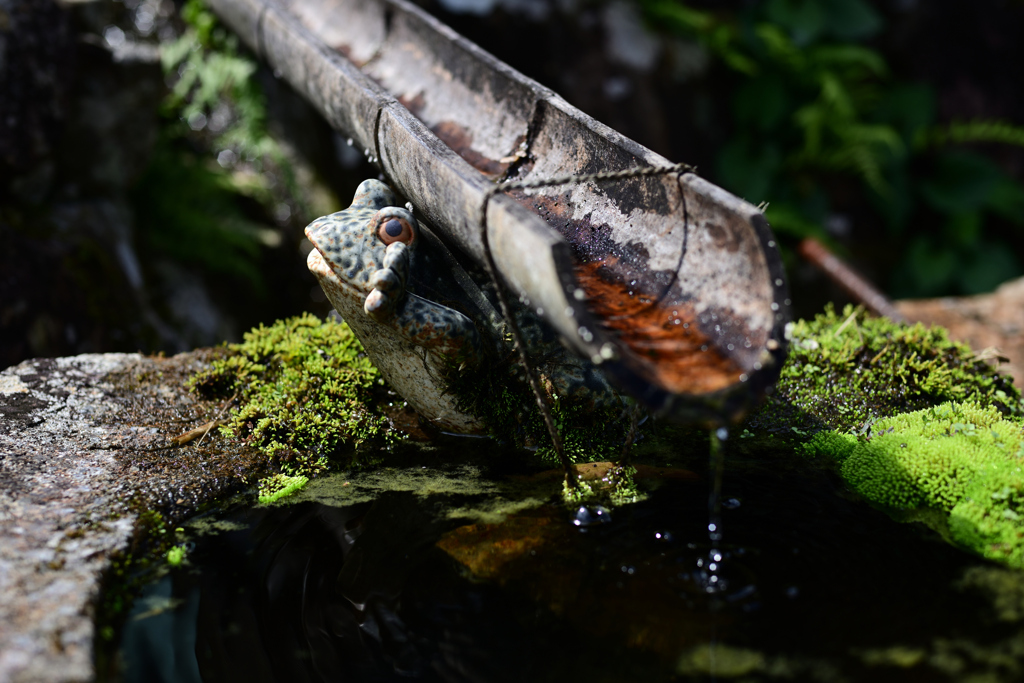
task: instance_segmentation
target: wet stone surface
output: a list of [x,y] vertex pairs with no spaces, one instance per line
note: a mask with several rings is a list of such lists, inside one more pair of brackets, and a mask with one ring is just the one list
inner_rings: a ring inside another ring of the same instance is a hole
[[165,359],[129,354],[91,354],[65,358],[29,360],[0,372],[0,681],[76,681],[93,679],[94,614],[103,575],[115,558],[129,550],[139,537],[137,521],[140,510],[156,510],[169,522],[180,520],[206,502],[244,486],[259,464],[256,454],[236,446],[225,448],[214,439],[172,448],[167,439],[206,422],[222,407],[195,401],[182,387],[182,379],[209,359],[211,352],[201,351]]

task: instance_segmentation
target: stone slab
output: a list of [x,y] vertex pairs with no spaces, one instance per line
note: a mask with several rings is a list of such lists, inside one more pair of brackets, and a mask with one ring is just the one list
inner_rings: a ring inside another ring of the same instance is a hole
[[0,681],[91,681],[94,632],[92,609],[108,556],[127,545],[135,522],[132,514],[111,518],[118,483],[116,457],[109,439],[109,425],[116,419],[117,407],[110,404],[105,376],[138,357],[121,353],[28,361],[0,373]]
[[90,354],[63,358],[30,360],[0,372],[0,683],[89,681],[94,679],[95,615],[104,573],[116,555],[130,548],[136,537],[137,510],[158,510],[171,524],[194,512],[198,506],[246,486],[261,461],[256,453],[235,442],[220,441],[214,433],[205,443],[173,448],[167,440],[209,420],[220,407],[195,400],[182,385],[185,377],[206,363],[215,351],[201,351],[168,358],[143,357],[137,354]]

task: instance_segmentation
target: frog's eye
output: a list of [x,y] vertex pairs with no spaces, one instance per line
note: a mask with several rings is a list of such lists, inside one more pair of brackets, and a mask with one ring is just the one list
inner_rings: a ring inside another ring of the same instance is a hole
[[402,242],[408,245],[412,243],[416,237],[416,232],[410,221],[403,217],[397,216],[385,216],[380,217],[379,226],[377,230],[377,234],[379,238],[385,245],[389,245],[395,242]]

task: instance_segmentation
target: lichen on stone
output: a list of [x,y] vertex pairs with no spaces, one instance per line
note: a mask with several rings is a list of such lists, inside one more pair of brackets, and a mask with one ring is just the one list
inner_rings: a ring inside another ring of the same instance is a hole
[[189,380],[190,389],[206,398],[234,398],[236,405],[221,430],[225,435],[244,439],[264,452],[286,475],[312,477],[326,470],[333,458],[352,454],[358,449],[391,445],[399,438],[390,421],[378,408],[383,382],[377,369],[369,362],[358,340],[344,322],[322,321],[309,313],[248,331],[241,344],[228,345],[226,356],[213,362],[211,367]]
[[984,406],[992,406],[1005,415],[1024,415],[1020,394],[1009,379],[977,356],[967,345],[951,341],[943,328],[900,324],[888,319],[868,316],[862,309],[848,306],[838,315],[831,305],[812,320],[799,320],[786,327],[791,349],[773,394],[745,425],[754,432],[795,435],[799,437],[826,429],[846,430],[863,427],[868,421],[933,406],[949,401],[972,401]]

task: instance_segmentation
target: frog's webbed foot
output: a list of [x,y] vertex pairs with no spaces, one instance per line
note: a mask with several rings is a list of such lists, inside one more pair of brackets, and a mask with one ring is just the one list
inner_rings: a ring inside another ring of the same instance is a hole
[[483,348],[479,333],[471,319],[456,310],[412,294],[408,294],[396,314],[395,323],[398,329],[409,341],[418,346],[457,362],[467,362],[474,366],[483,359]]
[[368,316],[381,323],[387,322],[395,313],[404,297],[410,262],[410,251],[404,242],[394,242],[387,247],[382,268],[375,271],[370,277],[369,284],[373,289],[364,301],[364,310]]

